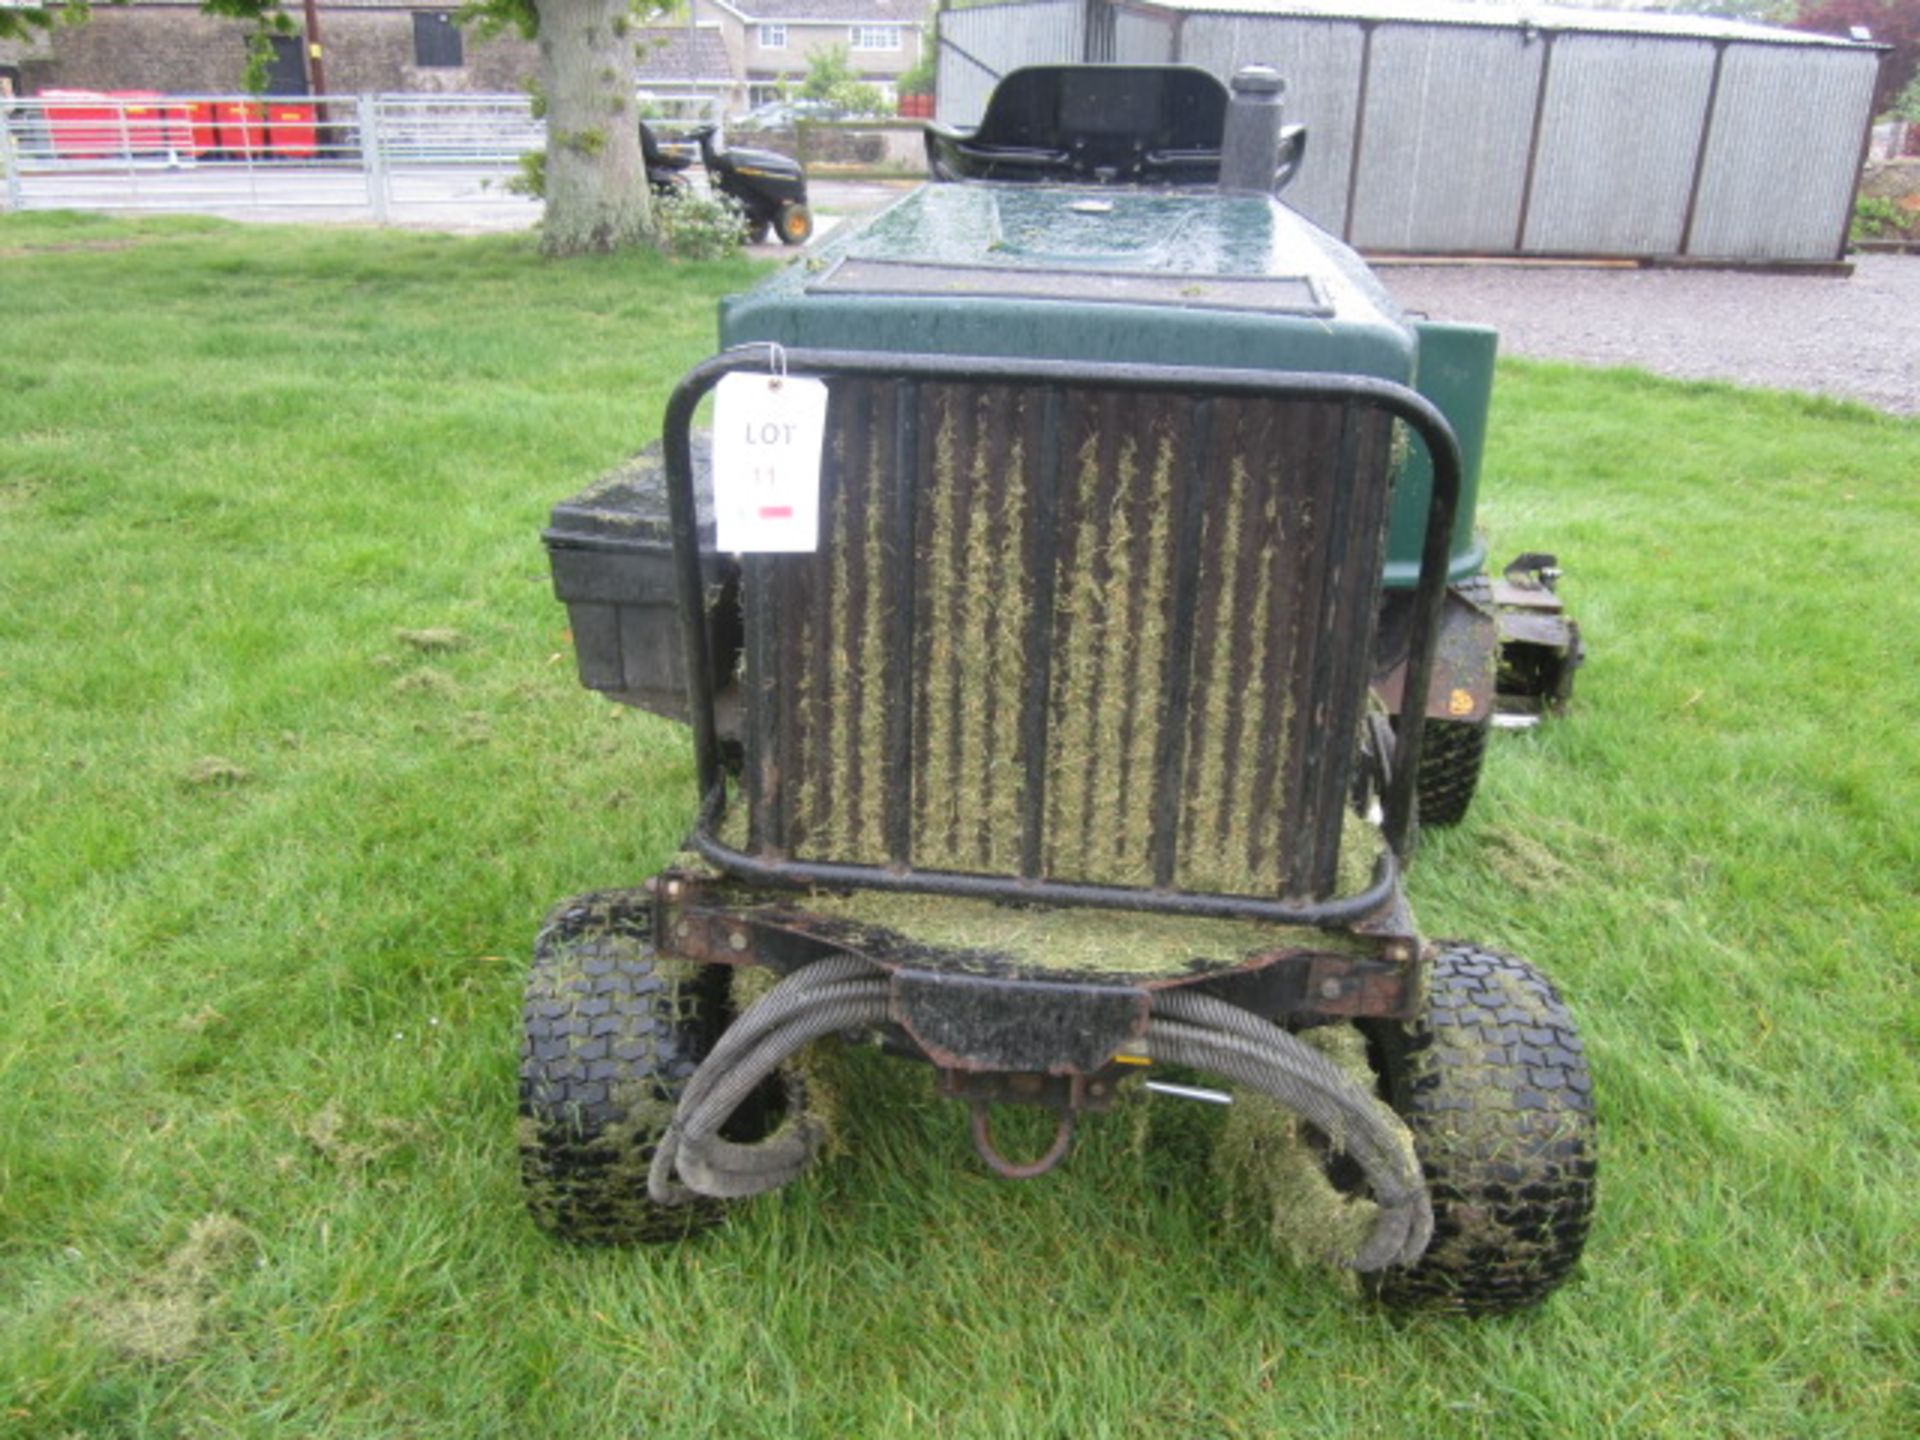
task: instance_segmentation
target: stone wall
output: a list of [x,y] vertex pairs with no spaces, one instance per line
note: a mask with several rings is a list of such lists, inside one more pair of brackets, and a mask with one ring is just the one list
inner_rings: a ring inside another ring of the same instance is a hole
[[[50,88],[110,90],[143,89],[175,94],[230,93],[241,89],[250,27],[242,22],[206,17],[191,5],[97,6],[87,24],[57,28],[50,40],[26,48],[17,59],[0,48],[0,63],[18,63],[27,94]],[[457,68],[415,67],[412,7],[322,5],[319,14],[328,89],[335,94],[390,93],[518,93],[537,70],[536,47],[513,34],[482,42],[470,32],[463,36],[463,65]]]

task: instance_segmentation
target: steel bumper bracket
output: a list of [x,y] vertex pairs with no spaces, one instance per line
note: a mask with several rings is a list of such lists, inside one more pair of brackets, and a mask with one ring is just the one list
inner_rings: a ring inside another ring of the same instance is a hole
[[892,1017],[939,1068],[960,1071],[1030,1072],[1053,1075],[1090,1075],[1104,1068],[1120,1048],[1145,1034],[1150,1004],[1148,992],[1130,986],[1047,982],[901,968],[892,977]]

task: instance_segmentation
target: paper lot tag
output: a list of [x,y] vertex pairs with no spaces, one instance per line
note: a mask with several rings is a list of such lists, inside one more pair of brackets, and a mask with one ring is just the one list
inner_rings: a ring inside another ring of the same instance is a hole
[[734,372],[723,377],[715,388],[713,472],[717,549],[727,553],[816,551],[818,542],[819,483],[828,395],[825,382],[810,378]]

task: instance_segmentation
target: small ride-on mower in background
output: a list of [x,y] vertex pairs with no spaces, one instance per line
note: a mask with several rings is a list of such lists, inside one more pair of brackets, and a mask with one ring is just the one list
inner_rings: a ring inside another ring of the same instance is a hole
[[699,150],[695,141],[679,139],[662,140],[645,121],[640,121],[639,129],[644,164],[649,184],[655,196],[668,196],[688,191],[690,187],[686,172],[699,160]]
[[[1094,66],[1020,71],[1004,80],[978,130],[930,135],[944,176],[722,308],[722,352],[687,374],[666,408],[663,448],[556,508],[546,539],[585,685],[691,724],[698,780],[687,852],[641,887],[566,901],[541,930],[527,991],[520,1087],[522,1168],[534,1216],[554,1235],[584,1241],[677,1239],[805,1171],[822,1141],[804,1082],[823,1045],[867,1040],[934,1069],[939,1092],[962,1105],[980,1161],[1009,1178],[1045,1174],[1067,1155],[1080,1116],[1199,1071],[1243,1117],[1274,1116],[1352,1232],[1343,1258],[1385,1302],[1489,1313],[1537,1302],[1571,1274],[1589,1229],[1595,1166],[1590,1082],[1575,1025],[1551,983],[1523,959],[1419,932],[1401,884],[1433,781],[1426,759],[1438,724],[1482,725],[1494,710],[1501,607],[1470,526],[1494,349],[1490,331],[1407,320],[1355,255],[1275,198],[1305,139],[1281,126],[1279,77],[1258,68],[1221,82],[1184,67]],[[1047,1109],[1054,1137],[1037,1156],[1009,1157],[993,1133],[992,1106]],[[1541,625],[1535,640],[1562,646],[1521,678],[1560,686],[1578,641]],[[1507,582],[1548,596],[1529,613],[1561,621],[1546,560]]]
[[686,172],[697,158],[704,166],[712,190],[735,201],[743,215],[748,243],[762,243],[771,230],[788,246],[802,245],[813,235],[813,218],[807,202],[806,172],[799,162],[777,152],[726,146],[716,125],[706,125],[689,132],[684,140],[661,140],[644,120],[639,128],[648,180],[656,195],[670,195],[688,188]]

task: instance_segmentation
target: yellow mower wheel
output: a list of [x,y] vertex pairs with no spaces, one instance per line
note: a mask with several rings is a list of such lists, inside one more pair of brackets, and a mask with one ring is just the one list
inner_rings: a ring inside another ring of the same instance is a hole
[[781,207],[774,220],[774,227],[781,241],[788,246],[804,245],[814,234],[814,222],[810,209],[803,203],[790,203]]

